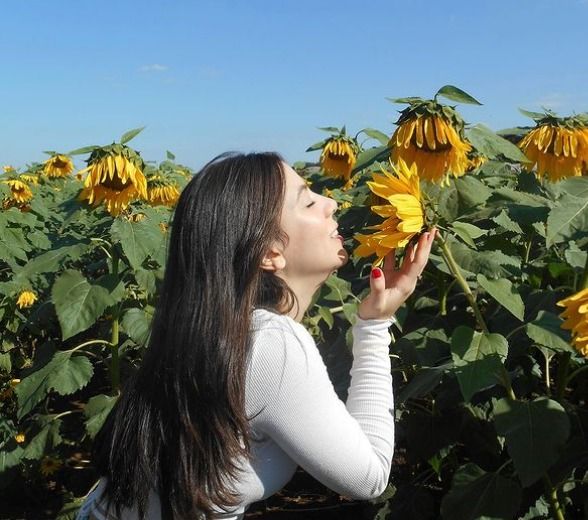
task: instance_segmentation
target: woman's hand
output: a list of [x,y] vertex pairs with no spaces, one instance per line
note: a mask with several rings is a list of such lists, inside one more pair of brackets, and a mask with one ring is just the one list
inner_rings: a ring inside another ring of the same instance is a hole
[[394,250],[384,258],[383,269],[373,268],[370,278],[370,293],[359,305],[358,314],[361,319],[388,319],[393,316],[398,309],[413,292],[417,282],[428,261],[429,255],[437,230],[433,229],[420,235],[416,248],[412,245],[407,248],[401,269],[394,270]]

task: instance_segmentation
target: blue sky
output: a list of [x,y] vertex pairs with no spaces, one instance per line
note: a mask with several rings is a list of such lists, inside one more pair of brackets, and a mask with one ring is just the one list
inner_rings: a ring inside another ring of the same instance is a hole
[[[537,111],[543,105],[563,114],[588,111],[588,45],[585,35],[588,18],[588,0],[399,1],[219,0],[185,1],[3,0],[1,6],[0,163],[22,167],[27,163],[44,160],[43,149],[66,151],[90,144],[109,144],[128,129],[146,125],[146,129],[131,143],[146,160],[163,161],[166,149],[175,152],[178,161],[196,169],[216,154],[229,150],[277,150],[290,162],[316,159],[317,153],[304,153],[307,147],[325,136],[316,127],[346,125],[351,134],[370,126],[391,134],[399,107],[384,98],[414,95],[430,97],[444,84],[456,84],[483,102],[481,107],[464,106],[460,111],[468,123],[484,123],[495,129],[531,123],[516,111],[518,106]],[[75,166],[83,167],[82,158],[78,157]]]

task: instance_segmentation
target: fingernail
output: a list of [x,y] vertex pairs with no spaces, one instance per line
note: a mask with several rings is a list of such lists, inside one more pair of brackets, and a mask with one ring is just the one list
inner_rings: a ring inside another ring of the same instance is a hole
[[375,279],[376,279],[382,276],[382,271],[380,268],[376,267],[377,268],[373,268],[371,272],[371,276]]

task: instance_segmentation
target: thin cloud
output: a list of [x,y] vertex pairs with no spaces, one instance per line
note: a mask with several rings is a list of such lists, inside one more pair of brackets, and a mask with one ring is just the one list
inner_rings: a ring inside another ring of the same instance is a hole
[[158,64],[148,64],[150,65],[145,65],[140,67],[139,70],[141,72],[163,72],[169,69],[166,65]]

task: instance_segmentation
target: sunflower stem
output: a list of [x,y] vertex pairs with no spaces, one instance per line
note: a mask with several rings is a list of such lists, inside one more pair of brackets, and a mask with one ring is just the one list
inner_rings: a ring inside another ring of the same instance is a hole
[[556,397],[558,401],[562,400],[565,393],[566,386],[569,381],[568,376],[569,368],[569,364],[571,356],[571,352],[565,352],[561,355],[558,367],[557,374]]
[[441,246],[442,255],[449,269],[462,288],[468,301],[474,312],[477,322],[483,332],[488,333],[490,332],[485,322],[478,306],[475,298],[469,286],[452,254],[450,249],[447,244],[446,240],[438,233],[437,238]]
[[[119,394],[120,378],[119,340],[119,322],[118,309],[113,313],[112,322],[112,332],[110,344],[112,349],[111,356],[110,374],[111,378],[111,386],[113,395]],[[113,245],[112,250],[112,274],[116,276],[118,275],[118,266],[119,258],[115,247]]]
[[565,520],[562,508],[557,495],[557,490],[553,485],[549,477],[546,472],[542,478],[546,494],[549,501],[553,517],[556,520]]
[[588,254],[587,256],[586,263],[584,269],[579,285],[577,290],[580,291],[584,289],[588,288]]

